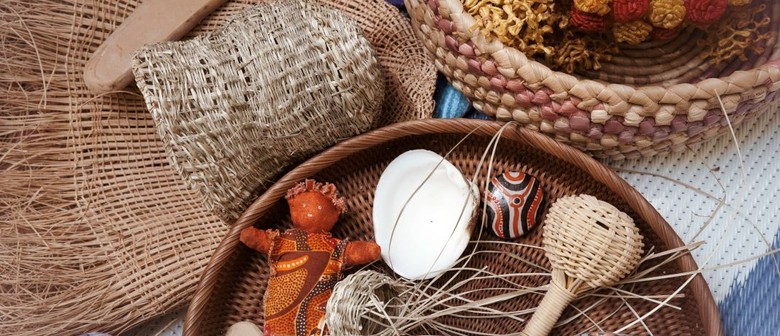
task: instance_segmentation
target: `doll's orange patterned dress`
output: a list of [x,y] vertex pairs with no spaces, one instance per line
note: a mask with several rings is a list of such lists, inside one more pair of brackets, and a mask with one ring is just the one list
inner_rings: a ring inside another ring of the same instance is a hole
[[325,318],[325,308],[334,286],[340,278],[347,241],[333,238],[329,233],[311,233],[298,229],[291,229],[274,237],[269,256],[271,267],[271,275],[264,301],[266,318],[265,336],[299,336],[326,335],[328,331],[319,329],[320,322]]

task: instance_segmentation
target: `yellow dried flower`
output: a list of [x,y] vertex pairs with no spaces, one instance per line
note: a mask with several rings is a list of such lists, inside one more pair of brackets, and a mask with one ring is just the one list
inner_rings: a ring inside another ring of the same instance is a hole
[[556,69],[562,69],[566,72],[573,73],[578,69],[597,70],[601,68],[600,60],[610,61],[613,54],[617,53],[617,46],[602,39],[595,39],[590,35],[582,35],[570,30],[564,32],[562,42],[557,48],[555,54],[545,60]]
[[579,10],[583,12],[599,15],[599,16],[603,16],[609,13],[611,9],[611,0],[574,0],[574,6]]
[[[562,70],[572,74],[576,69],[600,69],[600,60],[607,60],[617,51],[615,45],[603,40],[600,36],[587,34],[570,29],[568,11],[573,4],[570,0],[462,0],[466,11],[475,18],[475,23],[470,29],[480,31],[483,35],[500,41],[508,46],[514,47],[528,56],[544,61],[553,69]],[[608,4],[612,0],[598,0]]]
[[566,16],[559,11],[555,11],[555,0],[464,0],[464,9],[475,18],[476,22],[472,29],[481,31],[483,35],[495,38],[503,43],[514,47],[530,56],[539,55],[549,55],[553,53],[553,48],[548,45],[555,29],[564,28],[568,23]]
[[650,9],[648,17],[649,20],[653,26],[666,29],[673,29],[679,26],[685,20],[686,10],[684,0],[651,0]]
[[653,28],[651,25],[642,20],[636,20],[625,23],[615,23],[613,30],[613,34],[617,42],[624,42],[630,44],[638,44],[646,40]]
[[752,0],[729,0],[728,4],[730,5],[728,6],[743,6],[751,4]]

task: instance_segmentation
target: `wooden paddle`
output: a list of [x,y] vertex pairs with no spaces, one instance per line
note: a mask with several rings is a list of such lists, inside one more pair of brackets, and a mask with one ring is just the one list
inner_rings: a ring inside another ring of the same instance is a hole
[[132,53],[146,44],[179,39],[192,29],[204,18],[228,0],[144,0],[135,10],[109,37],[96,51],[86,65],[84,71],[84,79],[89,89],[95,93],[102,93],[115,90],[121,90],[133,81],[131,69],[131,59]]

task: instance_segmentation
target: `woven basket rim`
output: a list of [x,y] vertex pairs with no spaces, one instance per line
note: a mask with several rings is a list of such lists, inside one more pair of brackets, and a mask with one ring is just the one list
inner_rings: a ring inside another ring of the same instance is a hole
[[[518,50],[471,28],[475,23],[474,16],[466,12],[461,0],[405,0],[417,38],[421,40],[437,68],[457,90],[470,100],[476,109],[500,120],[514,120],[597,156],[618,159],[650,156],[667,151],[685,151],[691,145],[728,132],[727,123],[739,124],[745,119],[763,111],[762,107],[780,97],[780,44],[771,38],[763,52],[742,69],[723,77],[726,73],[704,73],[717,67],[697,68],[706,78],[690,83],[688,79],[675,82],[678,76],[660,79],[657,83],[631,84],[573,75],[553,70]],[[768,6],[764,14],[780,19],[780,2],[765,1]],[[780,26],[769,25],[776,36],[780,30]]]
[[[769,59],[763,65],[746,70],[738,70],[724,77],[717,77],[707,78],[696,83],[677,83],[670,85],[665,85],[661,83],[638,85],[611,82],[586,78],[577,75],[555,70],[531,57],[529,57],[523,52],[496,39],[488,42],[491,44],[501,45],[501,49],[507,49],[515,51],[525,56],[527,62],[536,65],[550,72],[555,76],[568,77],[574,78],[576,82],[591,83],[607,86],[617,85],[630,87],[638,91],[642,91],[660,87],[666,90],[673,91],[675,87],[685,86],[704,87],[712,87],[708,80],[720,80],[726,82],[730,82],[734,79],[739,78],[751,73],[770,67],[780,67],[780,65],[771,63],[780,61],[780,42],[776,45]],[[438,2],[439,4],[446,3],[447,6],[454,6],[459,9],[458,14],[468,16],[473,19],[474,17],[466,12],[461,1],[439,0],[429,0]],[[460,30],[456,24],[454,29],[470,40],[473,40],[475,35],[482,33]],[[410,0],[404,0],[406,4]],[[427,5],[427,1],[422,3]]]
[[[209,299],[223,269],[232,255],[239,247],[240,230],[252,225],[284,196],[288,189],[301,180],[311,176],[354,153],[403,137],[436,134],[472,134],[483,136],[492,136],[503,126],[504,122],[466,119],[424,119],[390,125],[346,140],[306,161],[287,173],[249,206],[226,234],[212,255],[200,278],[196,291],[188,308],[184,321],[183,336],[199,336],[200,324],[208,308]],[[574,148],[519,126],[507,128],[502,135],[502,139],[512,140],[534,147],[581,169],[595,180],[602,183],[624,200],[646,222],[668,248],[684,246],[683,242],[673,229],[649,202],[637,191],[608,167]],[[699,313],[706,335],[723,336],[721,321],[716,302],[703,276],[698,273],[689,285],[699,309]],[[688,253],[676,261],[682,272],[699,270],[693,257]]]

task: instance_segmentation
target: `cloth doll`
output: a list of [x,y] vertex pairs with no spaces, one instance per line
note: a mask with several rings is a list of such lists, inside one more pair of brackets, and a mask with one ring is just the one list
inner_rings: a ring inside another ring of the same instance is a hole
[[342,268],[369,263],[380,258],[380,247],[373,242],[339,240],[331,236],[329,232],[345,209],[344,199],[339,197],[335,185],[328,183],[324,184],[308,179],[289,190],[286,196],[290,211],[293,228],[281,233],[275,230],[261,230],[251,227],[241,230],[240,239],[246,246],[268,255],[271,274],[264,299],[265,317],[264,336],[306,336],[327,334],[327,330],[322,326],[325,314],[325,307],[335,284],[342,278]]

